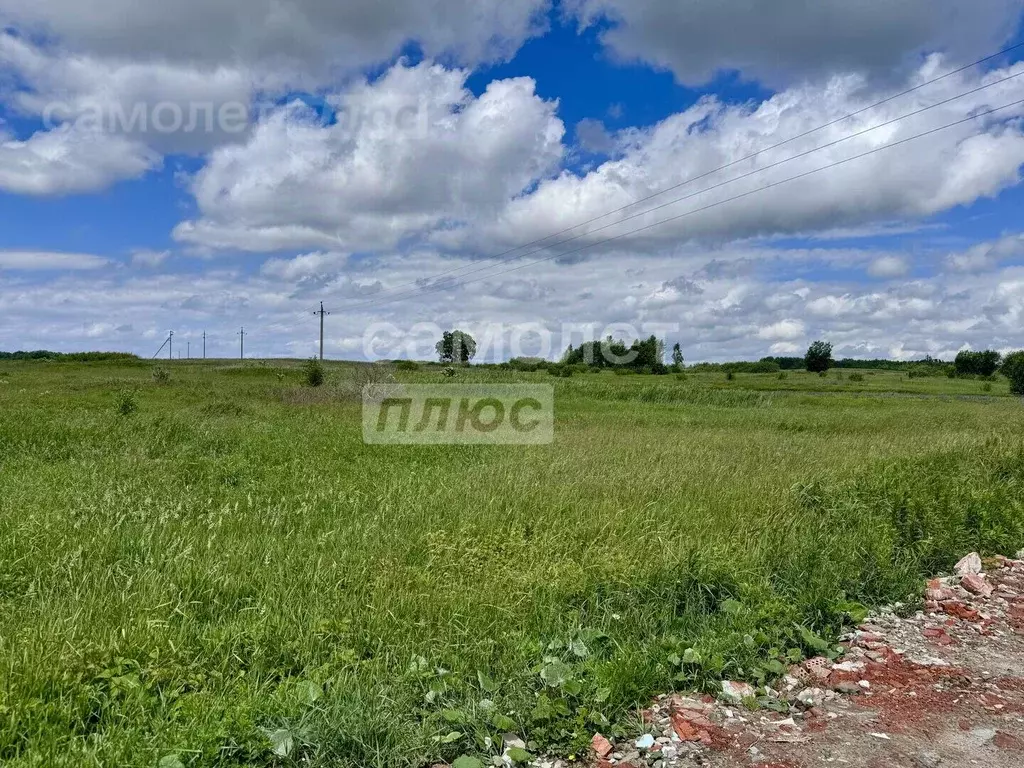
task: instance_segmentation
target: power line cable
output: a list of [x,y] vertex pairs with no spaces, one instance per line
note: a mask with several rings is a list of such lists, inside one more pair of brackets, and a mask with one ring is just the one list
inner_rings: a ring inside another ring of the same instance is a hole
[[[1001,106],[972,114],[967,117],[864,152],[763,186],[656,222],[567,251],[529,262],[485,276],[462,282],[454,286],[442,286],[439,290],[445,290],[451,287],[461,287],[559,258],[586,250],[696,214],[821,172],[907,143],[1006,109],[1024,104],[1024,98]],[[436,290],[426,289],[419,294],[436,292]],[[380,304],[390,303],[386,300]]]
[[[1024,47],[1024,42],[1008,47],[970,63],[875,102],[860,109],[774,144],[701,174],[635,200],[628,204],[573,225],[556,232],[485,258],[487,260],[496,260],[520,250],[534,246],[610,216],[626,211],[640,204],[758,157],[759,155],[772,151],[867,112],[982,64]],[[434,274],[431,279],[461,272],[468,267],[459,267]],[[408,286],[416,285],[420,281],[411,281],[393,286],[389,291]],[[530,254],[525,254],[498,263],[505,263]]]
[[[761,167],[727,180],[630,215],[592,230],[494,264],[487,264],[465,271],[464,276],[490,270],[496,267],[585,237],[698,196],[824,150],[879,129],[889,126],[965,97],[1014,79],[1024,75],[1022,71],[998,80],[862,130],[820,146]],[[342,308],[346,310],[368,309],[387,304],[399,299],[432,292],[429,287],[413,291],[404,292],[387,297],[381,300],[376,299]],[[452,286],[440,286],[441,291]],[[442,272],[436,276],[443,276],[447,273]],[[504,273],[498,271],[495,275]],[[602,240],[593,244],[600,244]]]

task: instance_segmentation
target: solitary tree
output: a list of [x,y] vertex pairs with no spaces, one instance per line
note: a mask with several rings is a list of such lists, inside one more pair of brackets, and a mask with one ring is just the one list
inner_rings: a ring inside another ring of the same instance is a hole
[[684,361],[683,353],[682,353],[680,344],[676,343],[673,348],[672,353],[672,362],[674,366],[681,367]]
[[441,363],[467,363],[476,355],[477,349],[476,341],[467,333],[457,330],[444,332],[442,339],[435,346]]
[[808,371],[816,373],[821,373],[826,371],[833,366],[832,351],[832,344],[821,341],[815,341],[810,346],[805,356],[805,366]]

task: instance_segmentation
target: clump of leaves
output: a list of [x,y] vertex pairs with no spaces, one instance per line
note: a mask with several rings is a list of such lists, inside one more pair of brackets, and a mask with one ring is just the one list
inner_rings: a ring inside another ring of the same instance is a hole
[[451,366],[445,367],[441,374],[447,378],[454,378],[457,374],[457,370]]
[[133,389],[120,389],[116,395],[114,404],[116,412],[122,416],[128,416],[134,413],[138,410],[138,401],[137,392]]
[[152,370],[152,378],[155,384],[163,386],[170,384],[171,378],[170,372],[165,367],[158,366]]
[[322,386],[325,382],[326,378],[326,372],[322,362],[315,358],[311,358],[303,364],[302,374],[304,383],[308,386],[314,388]]

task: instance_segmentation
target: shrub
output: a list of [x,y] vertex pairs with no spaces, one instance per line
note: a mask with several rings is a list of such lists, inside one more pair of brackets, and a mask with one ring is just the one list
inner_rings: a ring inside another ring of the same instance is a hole
[[733,371],[729,371],[727,372],[726,373],[726,380],[731,381],[735,379],[735,374]]
[[784,380],[788,379],[789,374],[787,372],[783,371],[778,373],[777,378],[779,380]]
[[442,375],[447,378],[453,378],[457,376],[457,370],[451,366],[447,366],[442,371]]
[[511,368],[524,372],[534,373],[541,367],[541,363],[547,363],[540,358],[520,357],[509,359],[509,364]]
[[686,381],[688,377],[687,378],[687,374],[681,372],[676,374],[676,379],[680,381]]
[[304,383],[308,386],[314,388],[322,386],[325,382],[326,376],[325,370],[322,362],[315,358],[311,358],[303,364],[302,374]]
[[1000,359],[999,353],[991,350],[976,352],[966,351],[959,352],[954,361],[954,369],[957,376],[991,376],[999,369]]
[[567,378],[571,377],[574,373],[574,366],[570,366],[557,364],[547,367],[548,374],[556,377]]
[[420,368],[419,364],[414,361],[408,360],[400,360],[393,363],[396,370],[404,372],[417,372]]
[[155,384],[160,385],[168,385],[172,379],[169,371],[163,367],[157,366],[152,372],[152,378]]
[[115,395],[115,408],[118,414],[122,416],[128,416],[134,413],[138,410],[138,402],[136,390],[131,389],[122,389]]
[[848,377],[850,382],[863,382],[865,379],[864,375],[860,373],[853,373]]
[[1024,351],[1019,351],[1008,355],[1005,359],[1002,366],[1001,371],[1010,381],[1010,391],[1014,394],[1024,396]]

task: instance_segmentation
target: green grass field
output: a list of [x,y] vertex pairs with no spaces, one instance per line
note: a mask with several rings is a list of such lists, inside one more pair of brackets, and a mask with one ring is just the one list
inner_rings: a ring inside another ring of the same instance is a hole
[[[474,369],[461,371],[456,382],[528,381],[556,386],[556,443],[540,447],[392,447],[363,445],[359,403],[339,384],[353,377],[354,366],[332,364],[325,389],[300,391],[298,363],[169,363],[170,384],[154,383],[151,364],[0,363],[0,763],[13,766],[420,766],[469,754],[487,760],[503,732],[517,731],[533,749],[572,754],[598,729],[614,734],[654,692],[711,686],[723,677],[759,680],[776,675],[788,659],[830,651],[841,628],[873,603],[915,599],[923,576],[948,567],[968,550],[1013,552],[1024,545],[1024,405],[999,381],[908,379],[896,372],[863,372],[863,381],[798,373],[650,377],[584,374],[568,378]],[[137,387],[137,412],[119,416],[114,395]],[[439,383],[437,369],[398,375],[403,381]]]

